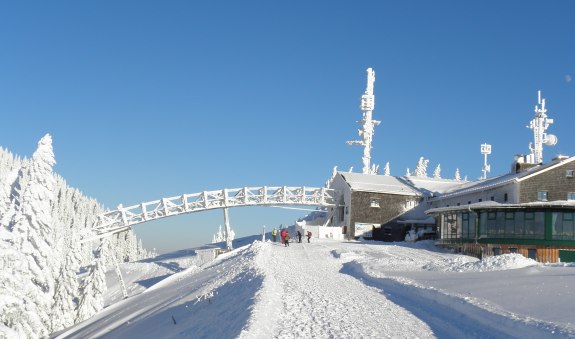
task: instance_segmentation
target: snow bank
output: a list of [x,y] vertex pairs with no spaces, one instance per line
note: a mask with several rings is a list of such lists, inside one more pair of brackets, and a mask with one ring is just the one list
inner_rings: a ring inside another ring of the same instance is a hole
[[482,260],[478,260],[470,262],[466,262],[464,257],[447,258],[442,260],[441,262],[434,262],[424,266],[423,268],[430,271],[459,272],[483,272],[516,269],[527,267],[541,265],[536,261],[525,257],[519,254],[503,254],[503,255],[488,257]]

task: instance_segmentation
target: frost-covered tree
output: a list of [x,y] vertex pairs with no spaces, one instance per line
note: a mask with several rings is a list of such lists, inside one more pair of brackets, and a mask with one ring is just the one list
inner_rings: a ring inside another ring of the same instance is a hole
[[17,179],[19,170],[22,166],[23,160],[17,157],[15,157],[8,151],[0,147],[0,216],[4,215],[7,211],[11,200],[11,194],[14,183]]
[[16,241],[13,234],[2,224],[0,227],[0,338],[34,338],[48,333],[35,300],[37,295],[31,281],[30,275],[25,268],[27,261],[24,255],[15,247]]
[[[78,238],[85,238],[89,235],[98,215],[104,212],[104,208],[95,200],[84,196],[79,190],[69,187],[63,178],[51,172],[54,161],[51,136],[47,135],[38,144],[38,148],[31,159],[21,159],[0,147],[0,337],[21,337],[34,338],[47,336],[50,332],[71,324],[71,319],[78,319],[75,309],[78,305],[78,284],[77,275],[79,267],[93,264],[92,243],[80,247]],[[116,248],[120,251],[129,251],[128,257],[132,260],[142,259],[154,254],[145,250],[132,233],[134,238],[124,238]]]
[[406,170],[406,174],[405,175],[406,177],[410,177],[411,175],[410,170],[408,167]]
[[386,176],[390,176],[390,167],[389,162],[387,162],[384,168],[384,175]]
[[222,242],[226,240],[225,237],[224,233],[222,231],[222,227],[223,226],[219,225],[219,229],[217,233],[215,234],[214,234],[212,243],[217,243]]
[[414,171],[414,176],[419,177],[427,177],[427,167],[429,163],[429,160],[424,159],[424,157],[420,157]]
[[461,178],[460,173],[458,168],[456,168],[455,176],[455,180],[457,181],[461,181]]
[[48,334],[49,312],[52,305],[52,299],[54,288],[54,272],[59,269],[57,257],[54,256],[52,248],[54,241],[52,229],[51,204],[54,196],[54,178],[52,172],[52,167],[55,163],[51,136],[47,134],[39,141],[37,149],[28,165],[21,169],[13,189],[11,203],[7,214],[10,218],[6,230],[12,234],[4,235],[5,241],[3,246],[11,245],[4,264],[11,272],[15,279],[1,276],[0,287],[13,283],[20,284],[11,297],[20,297],[29,302],[19,305],[24,307],[17,309],[23,315],[15,319],[1,319],[3,324],[19,332],[23,331],[27,336],[30,329],[37,336],[44,336]]
[[87,276],[82,282],[80,289],[80,296],[76,318],[76,322],[79,322],[89,318],[98,312],[103,309],[103,295],[106,291],[105,272],[105,256],[106,258],[105,249],[107,246],[103,240],[95,252],[94,260],[90,266]]
[[79,238],[76,234],[73,234],[64,241],[65,256],[65,260],[61,268],[56,281],[53,310],[50,326],[50,331],[53,332],[73,325],[76,318],[76,313],[79,291],[79,285],[77,276],[82,258],[78,247],[80,247]]
[[441,179],[441,169],[440,164],[438,164],[433,173],[433,178],[437,179]]

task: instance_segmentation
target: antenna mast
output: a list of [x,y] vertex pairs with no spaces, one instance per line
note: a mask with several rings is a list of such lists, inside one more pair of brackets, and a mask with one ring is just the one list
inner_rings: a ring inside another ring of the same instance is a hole
[[554,135],[545,133],[549,125],[553,124],[553,119],[548,118],[546,114],[547,111],[545,105],[545,98],[541,98],[541,91],[538,91],[538,105],[535,106],[535,116],[534,118],[527,127],[533,130],[534,138],[534,142],[529,144],[529,148],[531,152],[527,162],[534,164],[539,164],[543,162],[543,144],[550,146],[553,146],[557,144],[558,138]]
[[372,112],[374,108],[374,98],[373,89],[375,78],[375,71],[371,68],[367,68],[367,86],[364,95],[362,95],[360,108],[363,113],[363,117],[361,121],[362,128],[357,131],[362,140],[358,141],[347,141],[347,145],[359,145],[364,146],[362,161],[363,161],[363,174],[377,174],[372,172],[370,163],[371,157],[371,147],[374,131],[374,127],[380,124],[380,121],[374,120],[372,118]]
[[482,179],[486,179],[487,173],[490,172],[490,166],[487,162],[487,157],[490,153],[491,155],[491,145],[485,143],[481,145],[481,152],[484,156],[484,164],[482,169],[483,173],[483,175]]

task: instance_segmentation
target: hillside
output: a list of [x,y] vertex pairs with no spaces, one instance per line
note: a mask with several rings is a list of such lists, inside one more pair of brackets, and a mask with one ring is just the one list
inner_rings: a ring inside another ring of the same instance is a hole
[[[313,239],[311,243],[293,243],[287,248],[276,243],[256,241],[220,256],[215,260],[201,266],[194,264],[206,261],[190,251],[182,251],[146,262],[127,264],[122,267],[132,283],[131,296],[106,308],[96,316],[56,336],[60,338],[102,337],[107,338],[224,338],[363,337],[370,338],[393,337],[507,337],[538,338],[550,336],[575,338],[575,325],[570,318],[574,295],[568,286],[575,286],[575,267],[564,265],[543,265],[518,255],[503,255],[482,261],[469,257],[440,251],[429,241],[417,243],[341,242]],[[109,297],[118,288],[111,285]]]

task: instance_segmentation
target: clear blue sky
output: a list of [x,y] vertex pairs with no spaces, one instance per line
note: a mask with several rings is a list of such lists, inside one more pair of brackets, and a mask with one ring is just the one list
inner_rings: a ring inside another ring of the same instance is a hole
[[[514,153],[527,153],[532,131],[525,127],[532,118],[539,88],[547,99],[548,115],[556,121],[547,132],[558,135],[560,143],[543,151],[546,161],[558,154],[575,155],[575,80],[575,27],[573,20],[575,1],[514,1],[73,1],[3,2],[0,6],[0,145],[22,156],[30,156],[44,133],[52,133],[57,164],[54,169],[72,185],[110,208],[206,190],[265,185],[323,186],[334,167],[361,170],[361,148],[344,143],[358,138],[359,100],[366,86],[366,69],[372,66],[376,70],[374,118],[382,121],[375,134],[371,159],[382,166],[389,160],[392,175],[403,175],[408,167],[413,170],[420,155],[430,160],[430,173],[440,162],[443,177],[452,178],[457,168],[472,180],[481,176],[480,143],[492,143],[491,176],[508,172]],[[146,246],[160,250],[179,249],[209,241],[224,219],[220,210],[147,223],[134,227]],[[239,236],[258,232],[265,223],[269,227],[292,222],[304,212],[265,208],[243,208],[230,210],[232,225]]]

